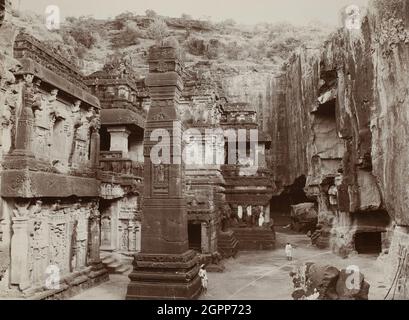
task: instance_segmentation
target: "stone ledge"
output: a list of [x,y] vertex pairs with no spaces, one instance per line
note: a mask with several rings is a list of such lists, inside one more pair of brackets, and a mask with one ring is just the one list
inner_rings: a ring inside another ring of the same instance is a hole
[[93,271],[88,275],[78,272],[62,279],[59,289],[49,290],[44,290],[44,288],[39,288],[33,289],[24,293],[16,294],[6,297],[1,296],[1,298],[5,298],[8,299],[9,297],[14,300],[63,300],[68,299],[90,288],[100,285],[100,284],[109,280],[109,276],[107,270],[103,269],[98,271],[97,274],[93,274]]
[[94,178],[89,178],[61,175],[63,174],[58,174],[42,172],[37,172],[26,170],[9,170],[1,172],[1,196],[4,197],[32,198],[49,197],[68,197],[72,196],[83,197],[99,197],[100,182]]
[[139,254],[135,256],[134,266],[134,270],[129,276],[131,281],[128,287],[127,296],[127,300],[140,299],[170,299],[174,300],[195,299],[200,295],[201,289],[201,283],[198,275],[200,259],[196,252],[190,250],[181,255],[174,254]]
[[92,94],[81,88],[73,84],[59,75],[49,70],[38,63],[28,58],[20,58],[19,61],[23,68],[16,75],[32,74],[41,79],[44,83],[48,83],[54,86],[64,92],[82,101],[83,101],[91,106],[100,109],[100,103],[97,97],[93,96]]
[[111,125],[134,125],[141,128],[145,128],[145,119],[139,114],[127,109],[121,109],[118,108],[114,109],[101,109],[101,121],[102,125],[106,126]]
[[190,261],[196,257],[197,257],[197,253],[194,250],[190,250],[182,254],[147,254],[141,253],[135,256],[135,261],[159,262],[171,263],[172,262],[180,262],[185,263]]

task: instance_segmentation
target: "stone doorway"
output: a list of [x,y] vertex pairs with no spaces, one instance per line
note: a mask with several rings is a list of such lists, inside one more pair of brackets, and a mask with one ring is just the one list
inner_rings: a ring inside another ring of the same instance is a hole
[[380,232],[363,232],[361,233],[357,233],[355,236],[355,250],[360,254],[380,254],[382,250],[382,233]]
[[188,226],[188,235],[189,245],[189,249],[194,250],[201,252],[201,224],[195,223],[189,223]]

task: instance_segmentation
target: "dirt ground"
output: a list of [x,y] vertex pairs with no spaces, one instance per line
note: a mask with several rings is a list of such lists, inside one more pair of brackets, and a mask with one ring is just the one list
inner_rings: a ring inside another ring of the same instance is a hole
[[[347,259],[343,259],[325,250],[320,250],[310,245],[310,240],[305,236],[281,230],[277,234],[277,240],[276,249],[272,251],[250,252],[240,252],[235,259],[229,259],[224,262],[225,268],[224,273],[208,273],[209,285],[208,293],[200,299],[207,300],[291,300],[292,284],[289,275],[293,268],[306,262],[312,262],[335,266],[340,269],[350,266],[357,266],[371,285],[369,296],[369,300],[380,300],[384,298],[388,290],[388,286],[384,282],[384,275],[376,262],[376,255],[358,255]],[[121,300],[125,299],[127,285],[129,281],[126,275],[111,275],[109,281],[97,287],[88,290],[72,298],[74,300]],[[293,261],[289,262],[285,258],[284,247],[287,241],[295,246]]]

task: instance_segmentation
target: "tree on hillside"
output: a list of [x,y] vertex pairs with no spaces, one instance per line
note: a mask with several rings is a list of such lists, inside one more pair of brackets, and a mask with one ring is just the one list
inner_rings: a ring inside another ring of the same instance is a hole
[[167,25],[165,21],[161,18],[155,18],[155,19],[150,25],[147,30],[147,34],[149,38],[155,40],[158,45],[163,45],[163,42],[165,38],[169,36],[169,30]]
[[148,17],[153,18],[157,17],[157,14],[154,10],[148,9],[145,11],[145,15]]
[[182,13],[181,18],[181,19],[188,20],[192,20],[192,16],[188,14]]
[[139,39],[143,37],[143,33],[134,21],[126,21],[124,27],[120,32],[117,37],[113,40],[111,41],[113,42],[115,46],[124,47],[141,44]]

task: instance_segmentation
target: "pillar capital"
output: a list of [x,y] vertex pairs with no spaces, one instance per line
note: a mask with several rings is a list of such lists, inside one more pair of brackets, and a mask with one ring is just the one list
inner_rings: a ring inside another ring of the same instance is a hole
[[127,127],[123,126],[119,127],[108,127],[107,130],[109,133],[120,134],[128,135],[129,136],[131,132]]
[[182,59],[180,50],[172,47],[162,46],[152,46],[149,50],[148,62],[149,64],[149,73],[156,73],[175,72],[180,75],[182,75],[184,67],[184,63]]
[[146,86],[149,87],[150,96],[152,101],[163,100],[178,99],[183,88],[183,84],[182,75],[184,71],[184,66],[178,50],[172,47],[160,47],[154,46],[150,48],[148,61],[149,65],[149,73],[145,81]]

